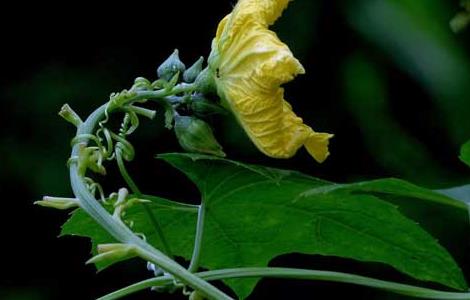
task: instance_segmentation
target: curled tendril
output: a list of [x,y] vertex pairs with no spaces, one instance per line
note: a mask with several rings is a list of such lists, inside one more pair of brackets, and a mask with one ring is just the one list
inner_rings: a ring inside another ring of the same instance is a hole
[[93,180],[93,179],[89,177],[85,177],[85,182],[87,185],[88,190],[96,197],[96,195],[97,191],[99,195],[99,199],[104,203],[106,203],[106,198],[104,194],[104,191],[101,185]]
[[[131,161],[135,156],[135,150],[131,143],[127,141],[126,137],[134,132],[139,127],[139,121],[138,114],[129,107],[123,107],[123,110],[126,111],[118,134],[111,131],[106,126],[109,120],[109,105],[115,103],[115,98],[112,98],[106,107],[104,119],[98,123],[99,127],[94,134],[80,134],[73,138],[71,142],[72,146],[78,143],[83,143],[85,148],[81,154],[85,157],[70,158],[69,163],[77,160],[82,162],[82,167],[85,169],[103,170],[102,164],[105,159],[109,161],[115,159],[116,155],[120,155],[127,161]],[[86,147],[85,143],[91,141],[96,145]]]
[[[101,127],[103,128],[99,128],[96,132],[96,135],[100,141],[101,143],[104,139],[106,142],[106,146],[107,147],[103,146],[100,147],[103,158],[109,161],[114,159],[114,147],[112,137],[110,131],[110,130],[105,127]],[[100,136],[103,135],[103,137]]]
[[91,134],[82,134],[75,136],[71,141],[71,146],[74,146],[75,144],[84,142],[90,140],[94,141],[97,145],[98,147],[102,147],[101,141],[99,137],[95,135]]
[[118,93],[112,93],[110,96],[109,104],[107,105],[110,105],[114,107],[123,107],[124,103],[135,96],[136,95],[136,91],[132,89],[128,90],[125,89]]
[[109,129],[105,127],[105,125],[109,120],[109,111],[108,111],[110,104],[110,102],[108,102],[107,106],[104,113],[104,119],[98,123],[99,127],[100,128],[96,131],[96,135],[98,138],[98,140],[102,141],[103,139],[101,136],[102,133],[104,136],[104,140],[106,140],[106,143],[107,147],[102,147],[102,153],[104,157],[108,160],[112,160],[114,158],[113,143],[111,135]]
[[[135,150],[131,143],[125,138],[134,132],[138,128],[139,124],[138,114],[129,107],[122,108],[126,112],[120,127],[118,135],[106,127],[106,125],[110,119],[108,109],[111,102],[116,100],[111,100],[106,108],[103,120],[98,123],[99,127],[94,134],[80,134],[74,137],[71,142],[72,147],[76,144],[83,144],[83,149],[80,156],[70,158],[68,163],[74,162],[78,162],[84,170],[89,169],[96,171],[104,170],[103,163],[106,160],[113,160],[117,156],[121,157],[127,161],[131,161],[135,156]],[[105,204],[106,200],[102,186],[89,177],[85,177],[85,181],[87,185],[87,189],[94,195],[98,195],[100,200]],[[88,142],[92,142],[93,145],[87,145]],[[128,224],[132,227],[133,224]]]
[[71,167],[69,166],[73,163],[77,163],[78,161],[78,156],[74,156],[70,157],[67,161],[66,165],[68,166],[66,167]]
[[140,233],[134,233],[144,241],[147,241],[147,239],[145,235],[146,234]]
[[182,290],[183,295],[188,296],[192,293],[187,290],[187,286],[185,284],[173,277],[173,281],[172,282],[173,286],[171,286],[167,287],[171,290],[176,290],[181,288]]
[[182,293],[184,296],[188,296],[189,297],[192,293],[192,291],[187,289],[189,288],[185,285],[184,285],[182,289]]
[[118,134],[124,137],[127,136],[131,134],[138,128],[139,124],[139,119],[136,112],[133,111],[128,108],[124,109],[127,111],[125,115]]
[[115,151],[116,155],[120,155],[121,156],[127,161],[131,161],[133,160],[135,156],[135,152],[134,148],[131,143],[127,141],[124,137],[121,136],[111,132],[112,137],[116,140],[117,140],[117,142],[115,146],[116,150]]

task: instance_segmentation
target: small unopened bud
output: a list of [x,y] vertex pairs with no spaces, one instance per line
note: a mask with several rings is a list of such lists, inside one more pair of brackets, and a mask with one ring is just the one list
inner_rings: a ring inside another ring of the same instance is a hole
[[196,62],[183,73],[183,80],[188,83],[193,83],[199,74],[201,72],[204,59],[202,56],[196,61]]
[[33,203],[40,206],[54,208],[62,210],[78,207],[79,207],[79,200],[78,200],[74,198],[68,198],[54,197],[44,196],[42,200],[38,201],[36,201]]
[[195,80],[194,83],[196,87],[196,90],[204,94],[208,94],[215,93],[216,89],[215,81],[214,77],[218,76],[208,67],[205,68],[205,69],[201,71]]
[[179,57],[179,53],[177,49],[175,49],[173,53],[158,67],[157,72],[159,78],[169,81],[173,78],[173,76],[179,72],[181,74],[186,70],[184,63],[182,63]]
[[224,157],[225,155],[220,144],[216,140],[210,127],[206,122],[191,116],[175,116],[175,133],[182,148],[189,152],[204,153]]

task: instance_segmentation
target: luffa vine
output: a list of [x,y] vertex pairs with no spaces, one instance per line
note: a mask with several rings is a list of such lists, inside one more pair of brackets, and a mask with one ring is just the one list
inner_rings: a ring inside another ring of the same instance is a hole
[[[198,214],[193,253],[188,268],[178,264],[173,258],[173,253],[158,219],[147,205],[151,200],[146,199],[127,170],[126,163],[134,159],[135,151],[128,138],[140,125],[140,117],[152,119],[156,116],[156,111],[147,107],[151,103],[157,104],[164,109],[165,127],[174,130],[180,144],[187,151],[207,154],[221,157],[225,156],[210,127],[202,118],[206,115],[231,111],[257,147],[264,153],[272,157],[285,158],[293,156],[300,147],[304,146],[314,159],[321,163],[329,156],[328,145],[331,134],[315,132],[293,113],[292,108],[284,99],[281,85],[305,70],[289,50],[267,27],[279,17],[289,0],[240,0],[232,13],[226,16],[219,25],[207,66],[204,70],[202,57],[188,68],[182,63],[177,50],[157,69],[159,78],[153,82],[145,78],[137,78],[131,88],[111,95],[109,101],[96,110],[83,121],[67,104],[63,106],[59,114],[78,129],[76,135],[72,140],[72,152],[68,163],[74,198],[46,197],[36,203],[43,206],[65,209],[77,207],[85,211],[95,222],[109,233],[117,242],[98,245],[96,254],[87,263],[111,263],[137,256],[147,261],[156,277],[135,284],[100,298],[104,300],[116,299],[146,288],[153,288],[161,292],[180,289],[191,299],[233,299],[228,295],[208,282],[212,280],[253,277],[274,277],[345,282],[383,289],[406,295],[425,298],[470,299],[470,294],[440,291],[337,272],[284,268],[235,268],[199,272],[200,252],[204,234],[205,203],[192,207]],[[146,236],[133,230],[133,223],[123,219],[127,209],[134,205],[142,206],[163,249],[158,249],[146,241]],[[115,161],[127,187],[123,187],[107,196],[100,184],[92,177],[91,173],[106,175],[106,163]],[[121,125],[116,131],[111,128],[108,121],[117,114],[123,114]],[[215,93],[220,97],[221,103],[209,100]]]

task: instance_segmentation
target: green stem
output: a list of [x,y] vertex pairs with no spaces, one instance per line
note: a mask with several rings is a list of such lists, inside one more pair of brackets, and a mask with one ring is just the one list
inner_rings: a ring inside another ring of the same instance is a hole
[[142,281],[126,287],[108,294],[97,299],[98,300],[113,300],[121,298],[142,290],[154,287],[165,286],[172,283],[173,279],[170,276],[166,275]]
[[[73,191],[75,195],[80,201],[80,206],[104,229],[117,240],[123,243],[135,246],[139,255],[145,259],[154,263],[167,272],[173,275],[175,278],[197,290],[211,299],[233,299],[212,285],[191,273],[160,251],[156,249],[141,239],[123,224],[114,219],[99,203],[92,194],[88,191],[84,178],[79,172],[77,161],[70,162],[70,179]],[[118,107],[108,107],[106,103],[94,111],[82,125],[78,126],[77,135],[90,134],[104,115],[107,108],[109,113]],[[188,88],[188,84],[183,86],[176,86],[172,91],[164,90],[148,92],[138,92],[134,98],[127,100],[128,103],[141,99],[147,99],[160,98],[172,94],[181,92]],[[71,157],[77,157],[79,153],[80,143],[76,143],[72,150]]]
[[205,213],[206,209],[205,206],[204,201],[202,201],[199,207],[198,211],[198,215],[194,245],[193,252],[190,264],[188,270],[188,271],[193,272],[197,271],[199,264],[200,252],[202,244],[203,235],[204,227]]
[[[157,236],[161,243],[163,247],[164,253],[168,255],[171,258],[173,258],[170,246],[158,221],[155,217],[149,206],[145,203],[142,203],[145,211],[152,225],[155,230]],[[118,147],[116,150],[116,159],[119,170],[123,178],[131,190],[137,197],[141,198],[142,194],[140,190],[132,178],[127,171],[125,164],[123,160],[121,151]]]
[[[339,272],[286,268],[267,267],[265,268],[236,268],[202,272],[193,274],[207,281],[215,280],[236,278],[263,277],[282,278],[312,280],[329,281],[353,284],[385,290],[399,294],[405,295],[418,298],[459,300],[466,300],[470,299],[470,292],[448,292],[381,280],[363,276]],[[161,277],[153,278],[139,282],[99,298],[98,300],[112,300],[117,299],[138,291],[156,286],[162,286],[171,283],[172,280],[170,276],[163,276]]]
[[119,170],[124,180],[129,187],[131,191],[139,197],[143,196],[138,187],[127,171],[124,162],[122,155],[122,150],[118,148],[117,148],[115,154],[116,152],[116,160],[118,167]]
[[[193,84],[182,83],[175,86],[171,89],[164,89],[152,91],[135,91],[135,96],[126,100],[125,102],[118,104],[122,106],[129,103],[144,100],[160,101],[166,97],[176,95],[181,93],[190,92],[194,91],[195,87]],[[115,109],[119,108],[113,102],[108,108],[110,112]]]

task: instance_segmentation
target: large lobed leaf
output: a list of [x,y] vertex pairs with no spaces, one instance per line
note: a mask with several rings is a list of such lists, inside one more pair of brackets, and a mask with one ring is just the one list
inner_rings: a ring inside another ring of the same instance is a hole
[[[307,176],[297,172],[243,164],[237,162],[206,156],[191,154],[166,154],[159,157],[182,171],[198,186],[207,208],[200,262],[202,267],[209,269],[240,267],[267,266],[270,260],[282,254],[293,253],[332,255],[364,261],[385,263],[404,273],[421,280],[436,282],[457,289],[466,289],[467,285],[459,268],[447,251],[430,235],[414,222],[402,215],[394,205],[379,198],[383,195],[391,195],[455,206],[459,210],[461,203],[444,196],[399,180],[389,179],[346,185],[335,184]],[[196,208],[152,196],[150,207],[161,225],[174,254],[190,260],[192,251],[197,215]],[[93,224],[83,212],[77,211],[63,227],[63,234],[76,234],[90,237],[96,242],[107,242],[108,237]],[[145,234],[149,242],[161,249],[161,243],[155,234],[143,208],[138,205],[127,210],[126,219],[134,222],[134,230]],[[225,281],[241,299],[250,294],[259,279],[233,279]]]

